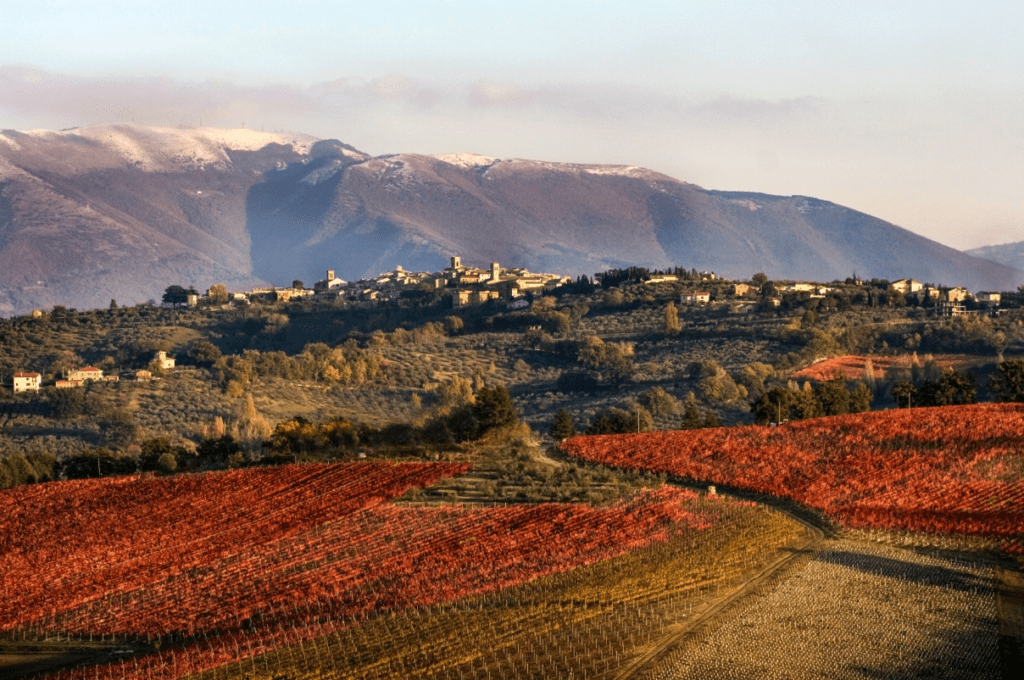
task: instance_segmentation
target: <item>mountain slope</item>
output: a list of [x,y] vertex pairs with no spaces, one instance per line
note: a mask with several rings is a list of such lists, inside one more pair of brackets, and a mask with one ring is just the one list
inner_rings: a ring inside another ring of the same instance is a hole
[[711,191],[637,167],[563,164],[459,154],[433,157],[413,154],[372,157],[338,141],[291,134],[117,125],[53,132],[0,131],[0,315],[60,304],[82,308],[157,298],[172,283],[204,289],[217,281],[237,289],[261,283],[288,285],[296,278],[312,283],[329,267],[348,279],[372,276],[398,265],[420,270],[439,270],[454,253],[471,265],[492,262],[575,275],[630,265],[664,268],[678,264],[741,278],[763,270],[772,277],[830,280],[851,275],[895,279],[903,277],[976,289],[1010,289],[1024,282],[1024,273],[947,248],[876,218],[818,199]]
[[1024,242],[1017,242],[991,246],[987,246],[965,251],[967,254],[985,259],[1018,269],[1024,269]]
[[[273,174],[267,184],[254,187],[253,194],[301,195],[303,199],[273,213],[252,209],[249,214],[256,274],[283,282],[290,273],[315,264],[307,276],[331,267],[355,276],[371,276],[396,264],[423,269],[440,269],[449,254],[459,253],[465,261],[482,264],[493,261],[577,275],[630,264],[661,268],[677,265],[711,270],[730,277],[747,277],[759,270],[774,278],[799,278],[827,281],[852,275],[894,279],[909,277],[938,284],[999,288],[1024,280],[1022,272],[964,254],[873,217],[819,199],[705,190],[646,169],[622,166],[595,166],[492,159],[480,156],[434,157],[407,154],[356,161],[337,158],[329,170],[318,166],[306,174],[290,175],[296,168]],[[290,192],[281,182],[303,187]],[[275,235],[265,242],[261,234]]]

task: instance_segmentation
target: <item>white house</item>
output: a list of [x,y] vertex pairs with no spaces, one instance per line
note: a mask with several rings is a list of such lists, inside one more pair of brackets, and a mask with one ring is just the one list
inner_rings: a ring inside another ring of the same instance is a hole
[[920,291],[923,287],[924,284],[918,281],[911,279],[902,279],[892,283],[891,286],[904,295]]
[[698,292],[682,295],[680,298],[681,303],[685,304],[708,303],[710,302],[710,292],[706,291],[696,291]]
[[15,393],[31,391],[39,391],[41,383],[41,374],[33,372],[16,372],[13,377],[13,390]]
[[103,379],[103,371],[95,367],[88,366],[83,368],[70,370],[67,377],[68,381],[73,382],[98,381]]

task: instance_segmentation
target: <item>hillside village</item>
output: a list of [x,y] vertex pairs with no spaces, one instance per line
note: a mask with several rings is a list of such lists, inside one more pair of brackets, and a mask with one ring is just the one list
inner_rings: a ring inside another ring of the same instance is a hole
[[[161,307],[271,305],[302,301],[348,306],[354,309],[369,309],[388,303],[431,296],[444,302],[453,309],[491,304],[510,310],[526,310],[544,296],[560,293],[580,283],[618,289],[631,283],[652,287],[670,285],[679,291],[678,302],[683,308],[695,306],[741,315],[777,312],[813,301],[823,301],[836,291],[837,281],[830,285],[805,281],[771,282],[761,273],[746,282],[724,279],[711,272],[680,269],[650,272],[635,268],[595,273],[592,283],[586,276],[575,282],[570,277],[551,273],[533,273],[524,268],[503,268],[495,261],[486,268],[466,266],[459,256],[452,256],[448,268],[435,272],[406,271],[401,265],[372,279],[346,281],[336,276],[335,270],[326,270],[325,277],[309,287],[296,279],[291,287],[261,287],[242,292],[230,292],[220,283],[201,294],[193,288],[168,286]],[[864,282],[855,276],[842,283],[863,289],[866,305],[911,305],[925,309],[931,315],[942,318],[999,314],[1021,305],[1021,292],[980,291],[972,295],[966,288],[937,286],[906,278],[891,282]],[[57,389],[82,387],[93,382],[111,382],[121,380],[148,381],[157,378],[160,372],[174,369],[175,359],[158,350],[148,365],[111,375],[94,366],[70,367],[50,384]],[[13,373],[9,387],[16,393],[39,391],[45,384],[41,373],[20,370]],[[879,286],[889,295],[878,297]],[[38,318],[44,314],[38,310],[32,315]]]

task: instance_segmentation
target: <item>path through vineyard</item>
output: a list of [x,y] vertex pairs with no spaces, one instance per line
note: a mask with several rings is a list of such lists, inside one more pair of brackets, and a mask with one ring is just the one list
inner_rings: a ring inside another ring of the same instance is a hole
[[705,678],[983,678],[1019,677],[1020,642],[999,635],[1021,631],[1020,607],[998,611],[997,564],[969,555],[936,554],[930,551],[834,537],[822,542],[819,549],[760,584],[750,596],[694,627],[657,660],[631,676],[645,680],[697,680]]

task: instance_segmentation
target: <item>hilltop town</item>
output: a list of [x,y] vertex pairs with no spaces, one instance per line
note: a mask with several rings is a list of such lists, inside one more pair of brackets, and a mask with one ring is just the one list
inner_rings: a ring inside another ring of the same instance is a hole
[[[934,317],[949,318],[1003,314],[1022,305],[1022,293],[982,291],[973,294],[963,287],[936,286],[911,279],[866,282],[856,277],[830,284],[801,281],[770,281],[761,273],[746,281],[731,281],[712,272],[681,269],[651,272],[640,267],[596,273],[592,279],[548,273],[533,273],[522,267],[502,268],[497,261],[484,268],[463,265],[460,257],[452,255],[449,266],[437,272],[407,271],[401,266],[372,278],[346,282],[330,269],[310,287],[296,279],[290,287],[259,287],[244,291],[230,291],[222,284],[214,284],[203,293],[176,285],[168,286],[160,304],[163,308],[228,307],[235,305],[271,305],[301,302],[329,304],[331,309],[367,310],[391,303],[404,304],[423,302],[449,309],[497,304],[501,310],[526,310],[539,303],[539,309],[547,309],[552,296],[559,298],[569,292],[587,292],[595,287],[621,289],[632,284],[658,291],[661,298],[670,289],[680,306],[734,315],[782,313],[795,308],[815,310],[829,307],[829,298],[846,300],[869,307],[911,307]],[[147,381],[174,367],[175,359],[159,348],[147,363],[113,374],[95,366],[63,366],[60,374],[51,376],[49,384],[58,389],[81,387],[91,382],[124,380]],[[44,375],[16,366],[8,386],[16,393],[39,391],[44,385]],[[65,309],[58,306],[51,314],[64,315]],[[32,318],[45,316],[38,309]]]

